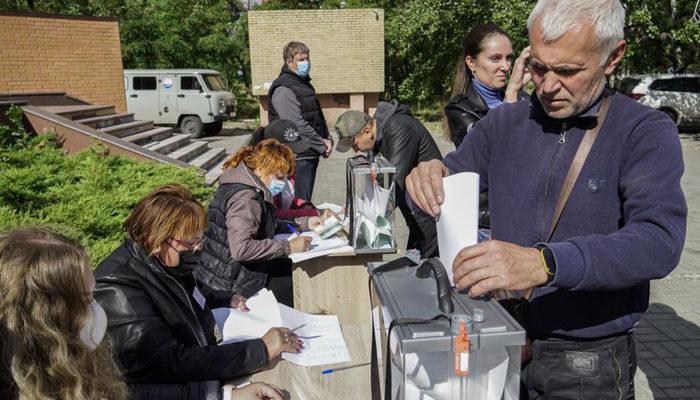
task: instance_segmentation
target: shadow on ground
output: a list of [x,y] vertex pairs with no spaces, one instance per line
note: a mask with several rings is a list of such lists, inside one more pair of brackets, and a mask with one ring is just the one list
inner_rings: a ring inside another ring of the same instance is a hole
[[700,327],[693,323],[677,315],[676,311],[670,306],[660,303],[652,303],[636,330],[635,336],[637,347],[638,368],[646,375],[654,399],[700,399]]

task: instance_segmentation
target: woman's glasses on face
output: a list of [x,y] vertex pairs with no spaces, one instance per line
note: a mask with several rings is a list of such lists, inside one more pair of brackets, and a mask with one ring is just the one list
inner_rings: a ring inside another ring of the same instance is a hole
[[171,240],[178,243],[183,246],[189,250],[201,250],[203,246],[204,240],[204,238],[197,238],[189,240],[184,240],[172,238],[169,240]]

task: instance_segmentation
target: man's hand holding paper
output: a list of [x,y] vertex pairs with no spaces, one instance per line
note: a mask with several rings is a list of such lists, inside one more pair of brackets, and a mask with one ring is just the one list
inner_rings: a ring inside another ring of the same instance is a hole
[[449,171],[440,160],[433,160],[422,162],[410,172],[406,179],[406,187],[408,192],[415,204],[425,212],[435,218],[440,212],[440,206],[444,201],[444,195],[442,178],[451,175]]
[[453,263],[454,282],[459,289],[469,288],[469,296],[477,297],[487,292],[498,289],[523,290],[538,286],[547,281],[547,276],[537,249],[519,246],[514,244],[495,240],[490,240],[462,249],[457,255]]

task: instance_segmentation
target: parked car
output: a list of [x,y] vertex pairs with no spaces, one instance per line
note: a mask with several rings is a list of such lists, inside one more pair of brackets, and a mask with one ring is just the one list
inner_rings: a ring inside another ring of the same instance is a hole
[[221,131],[223,122],[235,117],[235,99],[222,80],[219,71],[200,69],[137,69],[133,70],[124,70],[124,82],[128,112],[133,113],[136,120],[153,120],[155,124],[179,126],[182,132],[196,138],[203,134],[217,134]]
[[658,75],[645,75],[625,77],[620,83],[618,90],[622,93],[644,104],[664,112],[680,127],[700,127],[700,75],[692,74],[660,74]]

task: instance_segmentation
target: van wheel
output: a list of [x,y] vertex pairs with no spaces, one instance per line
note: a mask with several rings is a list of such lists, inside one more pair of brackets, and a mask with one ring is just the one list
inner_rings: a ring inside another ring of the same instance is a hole
[[200,118],[196,116],[185,116],[180,123],[180,128],[181,132],[190,135],[190,137],[195,138],[202,136],[203,130],[203,124]]
[[223,125],[223,121],[217,121],[210,123],[204,124],[204,132],[208,135],[216,135],[220,133],[222,129]]

